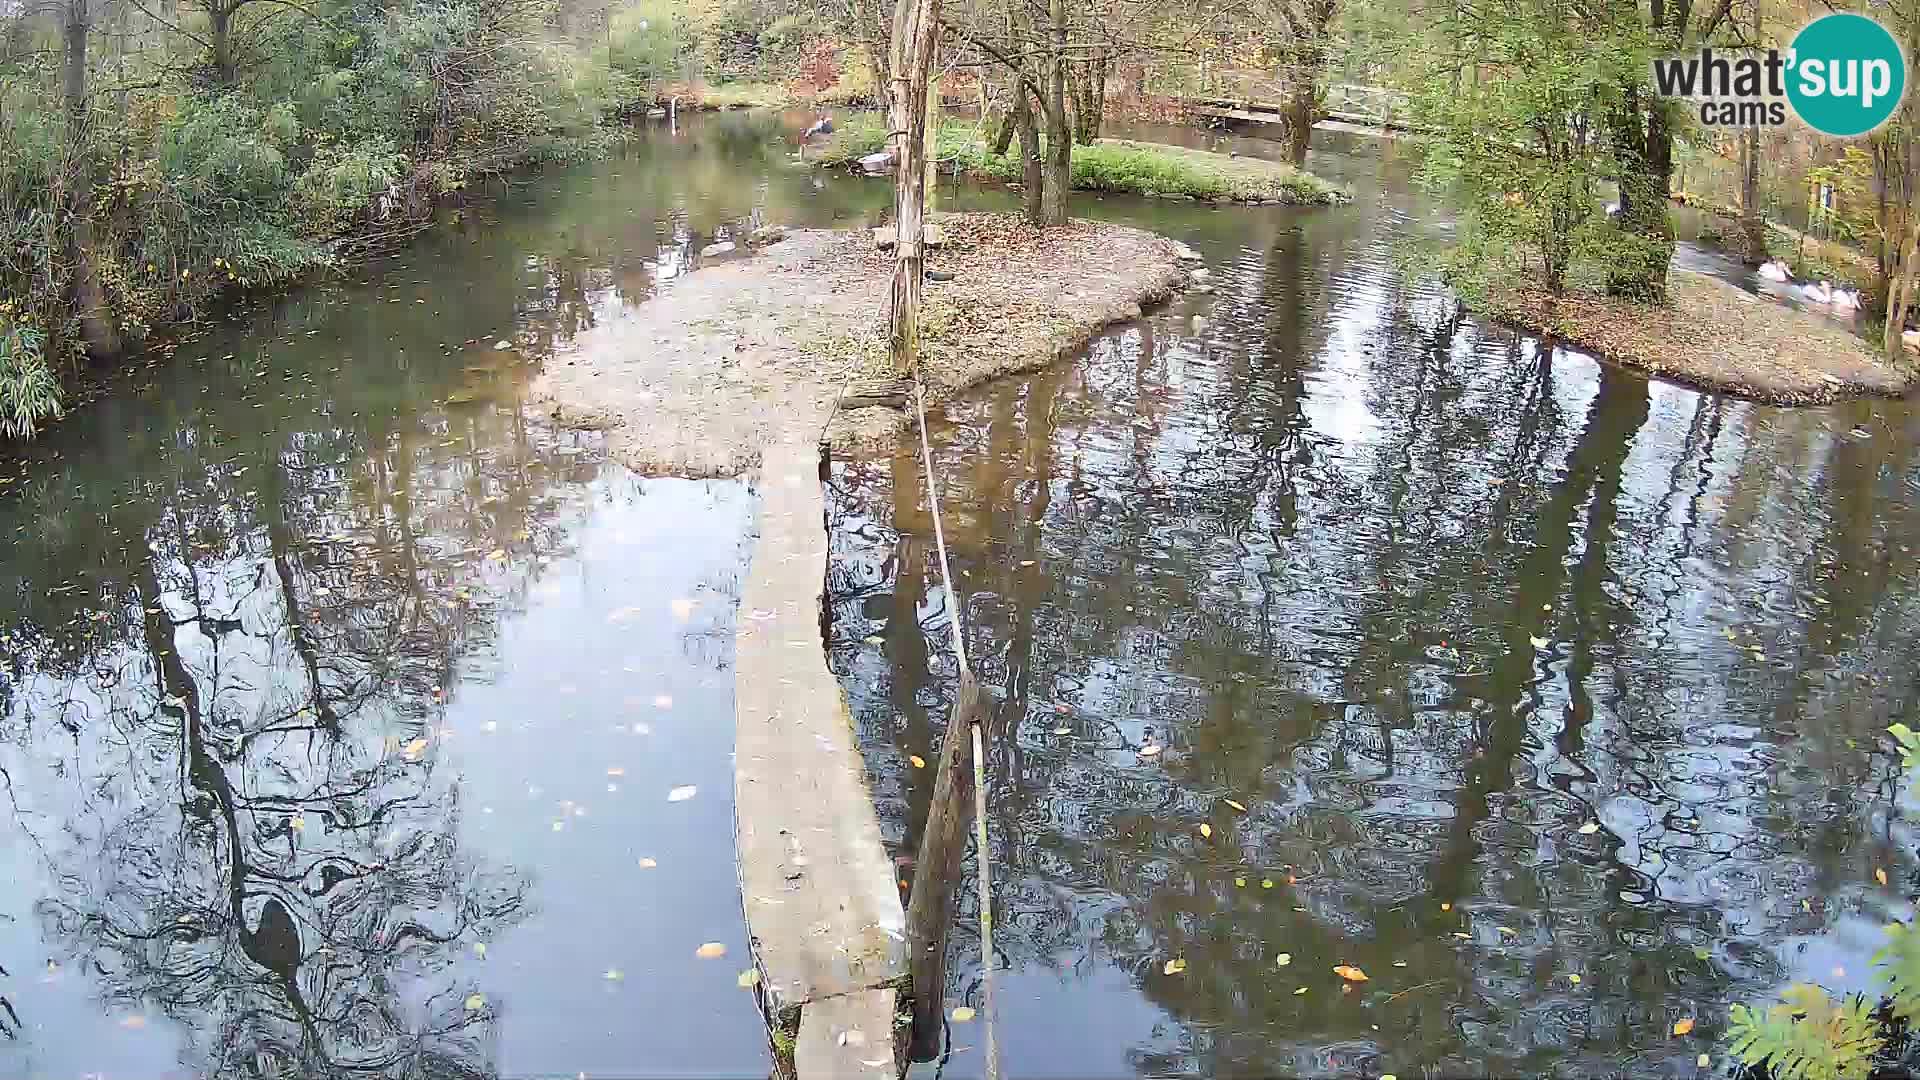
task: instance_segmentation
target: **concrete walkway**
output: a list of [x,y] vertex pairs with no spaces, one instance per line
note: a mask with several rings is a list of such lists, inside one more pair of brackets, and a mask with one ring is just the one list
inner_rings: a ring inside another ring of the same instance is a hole
[[743,904],[760,980],[759,989],[781,1065],[803,1080],[897,1076],[904,1067],[905,1030],[895,1018],[908,986],[905,920],[841,688],[825,662],[822,597],[826,573],[827,538],[816,424],[815,439],[787,434],[765,449],[760,470],[759,534],[741,600],[736,635],[736,839]]

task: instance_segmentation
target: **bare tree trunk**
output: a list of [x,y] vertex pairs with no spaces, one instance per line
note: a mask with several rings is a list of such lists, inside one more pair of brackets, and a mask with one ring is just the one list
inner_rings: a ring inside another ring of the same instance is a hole
[[947,937],[954,910],[953,895],[962,878],[962,862],[974,805],[970,724],[984,720],[984,710],[978,683],[969,675],[962,677],[943,740],[932,799],[916,859],[907,915],[907,927],[913,1006],[912,1060],[929,1061],[938,1054],[945,998]]
[[1286,131],[1288,159],[1296,168],[1304,167],[1309,150],[1313,126],[1317,120],[1318,104],[1316,86],[1311,82],[1296,81],[1292,88],[1288,106]]
[[1022,160],[1023,208],[1027,222],[1036,226],[1044,224],[1043,206],[1046,182],[1038,131],[1028,87],[1024,78],[1017,78],[1015,84],[1015,100],[1012,118],[1018,135]]
[[1905,322],[1920,298],[1920,282],[1915,281],[1920,275],[1920,215],[1909,211],[1906,241],[1897,273],[1890,281],[1887,312],[1884,327],[1884,347],[1889,362],[1897,364],[1905,362],[1904,347]]
[[221,86],[230,87],[237,83],[237,61],[233,50],[231,24],[235,8],[227,3],[215,2],[208,5],[206,9],[208,14],[211,61],[217,81]]
[[924,274],[924,238],[927,160],[929,78],[936,39],[940,0],[896,0],[890,89],[889,132],[896,144],[895,261],[890,293],[889,335],[894,372],[903,376],[911,372],[919,357],[918,318]]
[[1746,261],[1757,265],[1768,260],[1765,225],[1760,204],[1760,138],[1758,125],[1748,129],[1742,141],[1742,155],[1741,222]]
[[1071,158],[1073,141],[1066,117],[1065,56],[1067,45],[1067,17],[1065,0],[1049,0],[1050,28],[1050,43],[1046,59],[1046,95],[1044,103],[1047,126],[1047,180],[1041,203],[1041,225],[1046,226],[1064,225],[1068,217],[1068,195],[1071,178]]
[[925,105],[927,117],[924,126],[923,152],[925,157],[924,210],[926,220],[930,223],[937,210],[938,159],[937,154],[937,135],[941,101],[940,78],[937,53],[938,45],[937,38],[932,47],[935,54],[929,61],[930,70],[925,98]]
[[118,354],[121,344],[101,284],[95,246],[93,191],[94,160],[90,143],[87,80],[87,42],[89,31],[89,14],[86,0],[68,0],[64,37],[63,96],[67,115],[66,152],[72,175],[66,210],[70,221],[67,258],[72,276],[70,287],[82,334],[91,353],[102,358]]
[[1089,62],[1074,62],[1068,66],[1068,80],[1067,87],[1071,106],[1073,138],[1082,145],[1091,144],[1097,136],[1097,122],[1093,114],[1093,81]]

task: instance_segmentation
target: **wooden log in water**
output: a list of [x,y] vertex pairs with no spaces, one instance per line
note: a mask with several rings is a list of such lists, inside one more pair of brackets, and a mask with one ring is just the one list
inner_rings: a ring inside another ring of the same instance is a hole
[[912,1059],[926,1061],[938,1055],[943,1019],[948,932],[953,920],[955,892],[962,883],[962,860],[974,809],[970,724],[985,720],[985,701],[972,673],[963,673],[944,737],[936,772],[934,792],[916,863],[907,916],[907,931],[913,1000]]

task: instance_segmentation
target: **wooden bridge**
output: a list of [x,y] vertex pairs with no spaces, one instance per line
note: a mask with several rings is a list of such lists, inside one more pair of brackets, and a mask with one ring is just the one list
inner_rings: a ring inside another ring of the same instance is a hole
[[[1407,95],[1392,89],[1350,84],[1335,84],[1325,87],[1317,127],[1355,129],[1405,135],[1418,129],[1410,120],[1411,111]],[[1289,109],[1274,88],[1261,87],[1271,98],[1260,96],[1249,86],[1248,92],[1237,96],[1213,96],[1199,95],[1176,99],[1192,113],[1228,122],[1285,125]]]

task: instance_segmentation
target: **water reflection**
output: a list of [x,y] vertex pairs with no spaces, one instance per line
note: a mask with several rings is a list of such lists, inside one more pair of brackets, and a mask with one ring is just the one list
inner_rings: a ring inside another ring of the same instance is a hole
[[[1915,419],[1897,403],[1786,412],[1695,394],[1461,317],[1440,295],[1406,285],[1391,254],[1417,207],[1388,173],[1350,209],[1237,216],[1239,235],[1184,233],[1218,269],[1219,291],[1109,335],[1084,362],[990,387],[950,407],[935,444],[972,657],[1000,695],[988,757],[1004,1055],[1026,1075],[1691,1072],[1732,1002],[1765,996],[1788,977],[1864,990],[1877,925],[1905,908],[1872,880],[1873,866],[1910,881],[1916,870],[1895,809],[1896,765],[1879,732],[1913,710],[1912,643]],[[930,757],[952,686],[948,615],[913,457],[839,463],[833,591],[836,669],[844,673],[892,842],[913,850],[933,781],[906,756]],[[970,899],[960,897],[949,996],[964,1000],[979,978]],[[1335,964],[1360,966],[1369,980],[1344,986]],[[1669,1036],[1679,1017],[1699,1017],[1695,1038]],[[964,1051],[948,1068],[978,1072]]]
[[[0,1074],[444,1078],[581,1072],[765,1071],[759,1019],[732,966],[695,958],[704,941],[746,953],[731,855],[731,635],[753,497],[740,481],[644,480],[602,464],[595,440],[538,426],[515,397],[527,373],[654,288],[622,277],[624,267],[669,265],[767,200],[735,186],[709,210],[661,175],[715,153],[707,141],[561,175],[647,216],[630,234],[590,230],[592,199],[521,192],[353,280],[276,299],[164,351],[125,388],[7,463],[0,498],[6,589],[0,610],[0,779],[9,811],[0,839]],[[630,185],[592,186],[639,162]],[[669,805],[666,793],[684,785],[700,797]]]

